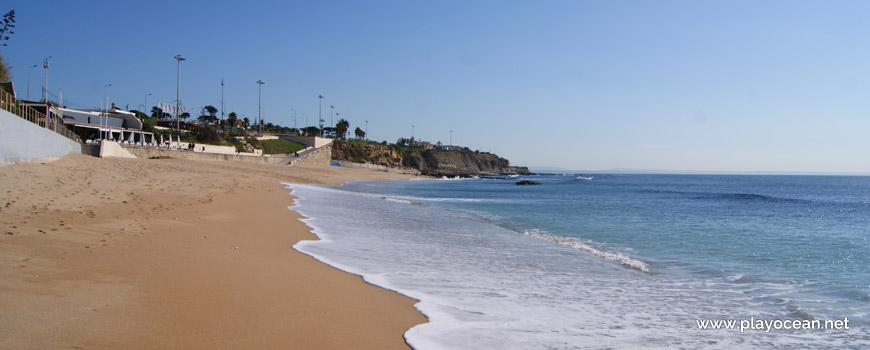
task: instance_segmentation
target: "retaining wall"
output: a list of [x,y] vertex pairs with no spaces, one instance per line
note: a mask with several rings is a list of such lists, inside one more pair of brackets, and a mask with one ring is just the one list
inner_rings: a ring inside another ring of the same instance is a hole
[[249,162],[256,163],[279,164],[290,164],[290,158],[285,156],[261,156],[232,154],[210,153],[159,149],[147,148],[142,148],[128,147],[126,150],[137,157],[142,158],[165,157],[184,159],[224,161],[228,160]]
[[332,147],[325,147],[315,151],[308,155],[292,162],[291,165],[307,165],[311,166],[315,165],[322,166],[327,166],[330,164],[332,156]]
[[81,153],[81,144],[63,136],[51,130],[41,127],[5,110],[0,109],[0,166],[35,161],[48,161],[55,160],[69,153]]

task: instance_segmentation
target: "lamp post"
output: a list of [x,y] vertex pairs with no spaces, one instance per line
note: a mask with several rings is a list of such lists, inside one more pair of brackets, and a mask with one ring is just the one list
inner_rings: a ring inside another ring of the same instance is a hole
[[321,114],[322,108],[322,99],[325,97],[321,95],[318,95],[319,103],[319,110],[318,117],[319,121],[320,131],[321,136],[323,136],[323,127],[322,112]]
[[48,103],[47,95],[48,93],[47,77],[47,73],[49,65],[49,63],[48,59],[52,58],[52,56],[48,56],[48,57],[44,59],[43,65],[44,69],[44,76],[45,78],[43,90],[43,102]]
[[[260,107],[260,108],[262,112],[262,116],[259,122],[260,125],[264,125],[264,121],[267,114],[265,110],[265,107]],[[259,136],[262,137],[262,135]]]
[[28,77],[27,90],[27,100],[30,100],[30,95],[29,97],[30,89],[30,69],[32,68],[36,68],[39,66],[34,64],[34,65],[26,67],[28,68],[27,73]]
[[292,109],[291,107],[292,116],[294,123],[294,130],[297,134],[298,136],[298,131],[296,119],[296,114],[295,109]]
[[367,130],[368,120],[365,120],[365,132],[364,139],[367,140],[368,140],[368,132]]
[[[144,96],[144,102],[143,109],[146,110],[147,110],[147,97],[152,95],[153,94],[149,93]],[[143,114],[146,114],[146,111],[143,111]]]
[[[109,82],[108,84],[104,86],[104,92],[105,104],[104,115],[103,115],[105,122],[106,128],[108,128],[108,105],[107,88],[113,85]],[[105,136],[103,136],[103,132],[101,132],[102,139],[105,139]],[[101,122],[101,126],[102,128],[102,124]]]
[[221,82],[221,124],[223,124],[224,116],[224,81],[222,77]]
[[452,135],[453,131],[451,128],[450,133],[450,146],[454,145],[453,144],[452,141]]
[[261,110],[261,87],[264,83],[265,84],[262,80],[258,80],[257,82],[258,86],[258,131],[258,137],[262,137],[261,130],[261,126],[260,128],[261,122],[260,116]]
[[179,116],[180,112],[180,61],[187,60],[179,55],[173,56],[177,61],[177,90],[176,109],[176,113],[177,129],[180,129],[180,120]]
[[335,107],[332,105],[330,105],[331,116],[330,123],[330,127],[335,127],[333,115],[333,111]]
[[412,130],[412,138],[411,138],[413,141],[414,137],[414,131],[415,125],[413,125],[411,126]]
[[[336,112],[335,115],[337,117],[341,116],[340,115],[340,113]],[[334,136],[337,136],[337,129],[334,131],[336,131],[336,135]]]

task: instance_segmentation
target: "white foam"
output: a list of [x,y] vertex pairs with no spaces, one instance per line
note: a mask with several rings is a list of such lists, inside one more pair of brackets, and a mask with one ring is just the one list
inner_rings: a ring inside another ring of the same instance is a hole
[[[722,279],[703,281],[676,278],[665,274],[636,273],[647,263],[619,254],[607,252],[580,241],[533,232],[523,235],[481,219],[475,214],[426,206],[407,205],[407,197],[346,191],[339,188],[288,184],[297,198],[292,209],[309,218],[303,220],[321,240],[299,242],[294,248],[332,266],[361,276],[368,282],[420,300],[416,308],[429,318],[429,322],[412,328],[404,334],[409,345],[418,350],[441,349],[641,348],[652,349],[789,348],[798,346],[818,348],[842,346],[838,339],[824,337],[824,333],[779,334],[749,333],[741,334],[725,331],[701,331],[693,327],[693,320],[700,318],[788,318],[789,313],[780,314],[763,295],[788,290],[793,286],[730,283]],[[622,268],[623,262],[634,263],[633,269]]]
[[420,205],[421,203],[405,199],[390,197],[383,197],[384,200],[400,203],[411,205]]
[[572,238],[553,236],[532,231],[523,231],[522,233],[529,236],[546,240],[575,248],[581,250],[610,261],[616,262],[628,267],[647,273],[652,273],[652,271],[648,264],[642,261],[617,253],[603,251],[591,245]]

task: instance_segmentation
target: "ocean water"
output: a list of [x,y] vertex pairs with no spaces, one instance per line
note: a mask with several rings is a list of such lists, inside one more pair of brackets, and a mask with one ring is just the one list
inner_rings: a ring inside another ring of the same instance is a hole
[[[870,340],[870,177],[788,176],[574,175],[522,177],[543,183],[537,186],[515,186],[517,179],[435,180],[353,182],[337,187],[288,184],[297,199],[294,207],[322,240],[300,242],[294,248],[336,267],[363,276],[367,281],[420,300],[417,307],[430,321],[409,330],[404,337],[414,349],[778,349],[811,348],[868,349]],[[699,329],[699,320],[731,320],[756,325],[756,320],[820,321],[849,319],[849,330]]]

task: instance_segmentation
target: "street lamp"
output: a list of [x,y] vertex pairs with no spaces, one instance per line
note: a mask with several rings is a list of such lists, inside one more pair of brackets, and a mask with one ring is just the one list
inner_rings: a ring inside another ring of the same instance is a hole
[[30,98],[29,94],[30,92],[30,69],[32,68],[36,68],[39,66],[37,65],[27,66],[28,70],[27,71],[28,78],[27,89],[27,99],[29,102]]
[[48,59],[52,58],[52,56],[48,56],[48,57],[44,59],[43,65],[44,69],[44,74],[45,80],[43,90],[43,102],[48,103],[47,94],[48,96],[47,75],[47,71],[49,66],[49,62]]
[[331,115],[330,123],[330,127],[335,127],[333,116],[333,111],[335,107],[332,105],[330,105]]
[[[143,109],[147,110],[147,97],[152,95],[153,94],[149,93],[144,96],[144,102]],[[146,111],[143,111],[143,114],[146,114]]]
[[[341,116],[340,115],[340,113],[336,112],[335,115],[337,117]],[[336,131],[336,135],[334,136],[337,136],[337,129],[334,131]]]
[[368,132],[367,130],[368,120],[365,120],[365,134],[364,136],[365,140],[368,140]]
[[319,112],[318,117],[319,121],[320,131],[321,136],[323,136],[323,123],[321,109],[322,111],[322,99],[325,97],[321,95],[318,95],[319,103]]
[[411,138],[413,141],[414,137],[414,131],[415,125],[410,126],[412,127],[412,138]]
[[[221,82],[221,124],[223,124],[224,118],[224,80],[222,77]],[[221,128],[223,129],[223,125]]]
[[291,107],[292,116],[294,123],[294,130],[297,134],[298,136],[298,132],[296,118],[296,114],[295,109],[292,109]]
[[[262,112],[262,116],[259,122],[260,125],[264,125],[264,121],[267,114],[265,110],[265,107],[260,107],[260,108]],[[259,136],[262,137],[262,135]]]
[[453,144],[452,141],[452,136],[453,130],[450,130],[450,146],[454,145]]
[[262,80],[258,80],[256,83],[258,84],[258,137],[262,137],[260,123],[261,125],[260,119],[261,121],[260,117],[261,101],[261,87],[264,83],[265,84]]
[[180,129],[180,120],[179,116],[180,110],[180,61],[187,60],[179,55],[173,56],[177,61],[177,90],[176,109],[176,113],[177,129]]
[[[104,115],[103,115],[105,122],[106,128],[108,128],[108,105],[107,88],[113,85],[109,82],[108,84],[104,86],[104,92],[105,104]],[[101,139],[105,139],[104,132],[105,131],[101,131]],[[101,129],[102,127],[102,122],[101,124]]]

